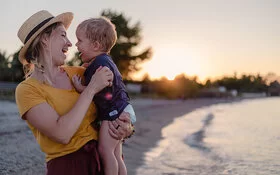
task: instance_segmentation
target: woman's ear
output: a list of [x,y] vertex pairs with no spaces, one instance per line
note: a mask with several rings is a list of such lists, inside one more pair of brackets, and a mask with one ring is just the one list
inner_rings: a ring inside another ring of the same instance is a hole
[[47,45],[48,47],[49,41],[49,36],[45,33],[43,34],[42,35],[40,39],[41,45],[45,48]]

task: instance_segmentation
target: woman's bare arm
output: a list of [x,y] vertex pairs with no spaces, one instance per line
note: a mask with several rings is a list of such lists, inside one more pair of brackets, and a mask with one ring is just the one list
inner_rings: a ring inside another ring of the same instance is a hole
[[42,133],[47,136],[51,139],[55,141],[63,144],[67,144],[78,129],[86,113],[94,95],[105,87],[109,85],[113,78],[113,74],[107,67],[103,67],[103,68],[95,73],[92,78],[91,81],[87,87],[81,94],[78,100],[71,110],[63,116],[59,116],[57,113],[49,104],[45,103],[40,104],[30,109],[24,116],[28,121],[32,125],[36,128]]

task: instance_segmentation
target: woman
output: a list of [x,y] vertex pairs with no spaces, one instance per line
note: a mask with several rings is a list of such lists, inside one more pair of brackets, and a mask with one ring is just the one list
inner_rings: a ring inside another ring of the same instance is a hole
[[[46,154],[47,170],[47,175],[64,174],[80,174],[84,175],[91,174],[102,174],[97,148],[97,132],[91,125],[95,118],[95,107],[92,103],[92,99],[94,95],[105,87],[112,85],[113,75],[111,71],[106,67],[100,67],[92,77],[90,82],[85,91],[80,94],[75,91],[71,82],[71,79],[74,74],[78,74],[82,75],[84,70],[80,67],[71,67],[63,66],[68,48],[72,46],[66,34],[66,30],[69,26],[73,18],[73,14],[69,12],[61,14],[55,17],[48,12],[43,10],[36,13],[26,20],[18,31],[18,36],[24,44],[19,54],[19,59],[24,66],[27,78],[19,84],[16,90],[16,101],[22,119],[26,120],[36,139],[42,151]],[[119,120],[110,123],[110,128],[109,132],[111,136],[117,139],[121,139],[132,134],[133,129],[130,122],[128,113],[123,113]]]

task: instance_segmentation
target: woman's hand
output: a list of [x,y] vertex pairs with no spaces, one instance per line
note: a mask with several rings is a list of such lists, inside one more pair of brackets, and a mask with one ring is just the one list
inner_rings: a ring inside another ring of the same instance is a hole
[[120,116],[116,120],[112,121],[109,122],[109,134],[114,138],[118,140],[121,140],[131,135],[133,131],[133,127],[130,120],[130,114],[126,112],[122,112]]
[[102,90],[104,88],[108,86],[112,86],[113,78],[113,74],[111,70],[107,67],[102,67],[100,66],[96,71],[94,75],[93,75],[89,84],[88,85],[89,88],[92,89],[95,94]]

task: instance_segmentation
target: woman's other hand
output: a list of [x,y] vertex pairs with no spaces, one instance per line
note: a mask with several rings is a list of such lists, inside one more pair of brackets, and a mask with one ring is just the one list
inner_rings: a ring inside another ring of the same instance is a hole
[[120,116],[116,120],[112,121],[109,122],[109,134],[114,138],[118,140],[122,140],[122,139],[126,138],[131,135],[133,131],[133,127],[130,120],[130,114],[126,112],[122,112]]

